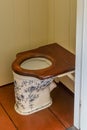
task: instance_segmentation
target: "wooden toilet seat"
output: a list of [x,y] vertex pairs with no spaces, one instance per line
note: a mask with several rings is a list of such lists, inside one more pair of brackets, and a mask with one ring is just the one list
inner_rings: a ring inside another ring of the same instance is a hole
[[[71,71],[75,69],[75,55],[74,55],[56,43],[52,43],[54,44],[49,44],[35,49],[19,53],[16,55],[16,59],[15,60],[12,64],[12,70],[16,73],[20,75],[27,76],[31,76],[36,77],[40,79],[44,79],[56,76],[60,74],[61,74]],[[20,66],[22,62],[30,58],[34,58],[32,57],[36,58],[34,57],[41,57],[49,59],[52,63],[52,65],[47,68],[38,70],[29,70],[21,68],[21,66]]]

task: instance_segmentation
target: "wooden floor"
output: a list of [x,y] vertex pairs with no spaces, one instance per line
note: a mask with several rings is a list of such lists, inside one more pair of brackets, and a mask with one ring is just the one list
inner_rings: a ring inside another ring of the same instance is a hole
[[45,109],[33,114],[27,116],[23,116],[16,113],[14,109],[15,98],[14,97],[14,86],[13,84],[3,87],[0,88],[0,130],[64,130],[69,127],[73,125],[73,114],[74,98],[73,94],[69,93],[69,90],[68,92],[60,82],[57,87],[52,91],[51,96],[53,100],[53,104],[49,108]]

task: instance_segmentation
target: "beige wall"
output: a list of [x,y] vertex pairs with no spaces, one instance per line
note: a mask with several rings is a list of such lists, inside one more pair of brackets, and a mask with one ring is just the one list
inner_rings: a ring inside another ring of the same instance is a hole
[[55,42],[55,0],[47,0],[49,1],[48,12],[48,22],[49,20],[48,29],[48,42],[50,43],[51,42]]
[[34,48],[42,45],[47,44],[48,40],[48,1],[46,0],[30,0],[30,25],[31,35],[31,39],[32,47]]
[[58,43],[72,52],[75,53],[75,37],[76,33],[75,35],[76,29],[76,0],[49,0],[49,24],[50,22],[49,27],[49,34],[48,41],[53,42],[53,41]]
[[68,22],[70,22],[69,19],[70,16],[69,15],[70,11],[69,8],[70,10],[69,3],[70,0],[55,0],[55,41],[56,41],[60,44],[66,48],[68,48],[69,44],[69,27],[70,23]]
[[66,48],[73,52],[75,51],[75,14],[76,0],[3,0],[1,1],[0,2],[0,86],[9,83],[13,81],[13,79],[11,67],[12,61],[14,60],[16,53],[22,51],[31,49],[52,42],[57,42]]
[[11,82],[13,81],[12,71],[11,68],[11,64],[15,57],[16,53],[22,51],[31,49],[44,44],[47,44],[47,32],[48,34],[47,30],[48,22],[47,24],[48,19],[47,15],[47,7],[48,3],[47,0],[25,0],[3,0],[1,1],[0,2],[0,86]]

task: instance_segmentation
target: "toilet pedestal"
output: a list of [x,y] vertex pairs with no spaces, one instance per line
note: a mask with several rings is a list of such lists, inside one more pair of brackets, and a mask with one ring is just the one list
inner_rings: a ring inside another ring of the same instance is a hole
[[15,95],[15,108],[16,112],[20,113],[18,114],[27,115],[33,113],[48,107],[52,104],[52,101],[50,95],[50,91],[52,91],[52,90],[55,86],[55,84],[53,88],[52,86],[53,78],[50,78],[42,80],[39,79],[34,77],[26,76],[19,75],[13,72],[14,78],[15,89],[14,87]]
[[[22,52],[17,54],[15,59],[12,64],[12,68],[14,77],[15,89],[14,87],[15,93],[15,110],[19,113],[25,115],[30,114],[45,108],[51,105],[52,103],[52,101],[50,97],[50,92],[55,86],[53,83],[53,77],[55,77],[61,74],[62,74],[75,70],[75,56],[67,50],[62,47],[56,43],[54,43],[52,44],[47,45],[31,50]],[[43,80],[40,80],[41,79]]]

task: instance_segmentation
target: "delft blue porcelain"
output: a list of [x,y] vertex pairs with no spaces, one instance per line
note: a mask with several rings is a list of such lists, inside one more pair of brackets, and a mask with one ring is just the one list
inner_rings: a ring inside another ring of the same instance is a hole
[[[52,101],[50,97],[50,87],[54,85],[52,85],[53,79],[54,78],[50,78],[43,80],[38,79],[38,78],[26,76],[19,75],[13,72],[14,78],[14,82],[15,88],[14,86],[15,96],[15,110],[20,114],[25,115],[33,113],[48,107],[52,104]],[[55,85],[54,86],[55,88]]]

